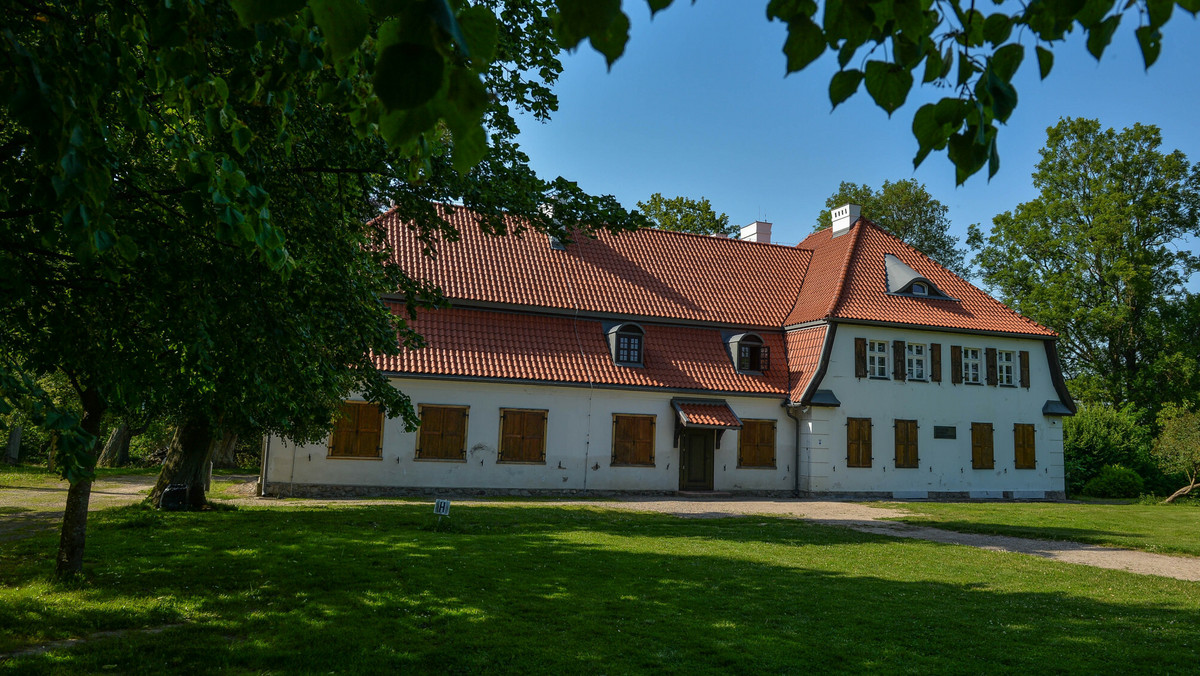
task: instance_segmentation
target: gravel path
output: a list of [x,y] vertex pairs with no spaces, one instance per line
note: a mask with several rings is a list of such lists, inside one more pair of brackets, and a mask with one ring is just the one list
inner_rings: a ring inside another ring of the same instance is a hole
[[[1173,556],[1072,542],[1039,540],[1004,536],[961,533],[885,520],[906,515],[903,510],[870,506],[860,503],[813,500],[729,499],[666,497],[646,497],[611,500],[493,501],[467,498],[456,500],[456,506],[465,507],[492,505],[566,505],[670,514],[683,518],[722,518],[734,516],[755,515],[805,519],[822,524],[849,528],[863,532],[1032,555],[1058,561],[1200,582],[1200,557]],[[54,487],[4,486],[0,490],[0,541],[27,534],[31,528],[53,528],[60,522],[66,492],[64,483]],[[91,507],[97,509],[136,502],[146,495],[157,477],[153,476],[127,476],[98,480],[93,488]],[[254,497],[254,476],[214,477],[215,482],[240,481],[244,483],[225,490],[226,494],[243,495],[228,502],[267,507],[285,504],[352,505],[356,500],[290,500],[285,503]],[[370,504],[386,504],[412,501],[372,500]]]

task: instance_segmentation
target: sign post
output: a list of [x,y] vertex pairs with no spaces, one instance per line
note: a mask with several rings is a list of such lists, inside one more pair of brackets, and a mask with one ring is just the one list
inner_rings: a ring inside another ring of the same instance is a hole
[[435,499],[434,512],[438,517],[438,525],[440,528],[441,521],[443,516],[448,517],[450,506],[450,500],[446,499]]

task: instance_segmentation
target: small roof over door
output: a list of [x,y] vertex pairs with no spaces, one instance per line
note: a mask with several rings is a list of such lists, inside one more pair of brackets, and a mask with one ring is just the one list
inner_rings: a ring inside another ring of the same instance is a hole
[[677,413],[679,423],[685,427],[705,429],[738,429],[742,428],[742,422],[724,400],[710,399],[682,399],[676,398],[671,400],[672,406]]

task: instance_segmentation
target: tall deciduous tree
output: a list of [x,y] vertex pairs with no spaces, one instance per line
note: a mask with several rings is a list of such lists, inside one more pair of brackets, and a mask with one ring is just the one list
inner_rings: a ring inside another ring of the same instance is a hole
[[646,217],[655,224],[655,229],[709,235],[723,234],[732,235],[738,232],[738,227],[729,225],[729,217],[725,213],[718,214],[714,211],[709,200],[703,197],[698,200],[680,196],[666,199],[661,193],[654,193],[645,201],[640,201],[636,204]]
[[826,200],[826,208],[820,212],[814,230],[820,230],[831,226],[830,210],[848,203],[862,206],[862,215],[947,268],[964,277],[969,276],[969,268],[965,261],[966,250],[959,247],[959,242],[949,231],[948,208],[929,194],[924,185],[910,179],[903,179],[895,182],[885,181],[878,191],[866,185],[842,182],[836,192]]
[[1017,311],[1061,332],[1060,351],[1078,397],[1119,406],[1132,402],[1148,413],[1150,424],[1162,403],[1194,397],[1198,385],[1196,333],[1200,330],[1200,304],[1184,283],[1200,269],[1200,258],[1179,245],[1186,237],[1200,235],[1200,165],[1191,165],[1182,151],[1163,152],[1159,130],[1155,126],[1137,124],[1119,132],[1088,119],[1064,119],[1048,130],[1047,142],[1032,178],[1040,196],[996,217],[989,237],[974,227],[969,240],[986,283]]
[[1168,497],[1165,502],[1169,503],[1181,496],[1188,494],[1200,484],[1200,414],[1170,403],[1159,413],[1158,422],[1161,430],[1152,450],[1152,455],[1164,472],[1170,474],[1184,474],[1187,484]]

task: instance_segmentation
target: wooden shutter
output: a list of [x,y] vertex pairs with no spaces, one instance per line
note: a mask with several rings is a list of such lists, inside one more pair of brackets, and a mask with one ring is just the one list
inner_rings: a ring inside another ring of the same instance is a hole
[[421,421],[416,452],[416,457],[424,459],[464,459],[467,417],[468,408],[456,406],[439,406],[421,405],[419,409]]
[[1036,469],[1036,459],[1034,435],[1034,424],[1014,424],[1015,469]]
[[355,433],[358,423],[358,408],[351,402],[343,402],[332,433],[328,452],[328,456],[351,456],[355,447]]
[[871,420],[862,418],[847,418],[847,466],[852,467],[871,467],[871,451],[872,447],[871,430]]
[[378,406],[367,404],[357,404],[358,412],[357,439],[355,457],[381,457],[381,449],[382,414]]
[[516,462],[545,462],[545,437],[547,418],[547,411],[531,410],[501,409],[501,446],[498,460]]
[[739,434],[738,467],[759,467],[774,468],[776,464],[775,456],[776,420],[753,420],[743,419],[743,426]]
[[986,348],[986,381],[988,386],[998,386],[997,363],[997,350],[994,348]]
[[378,406],[362,402],[343,402],[330,439],[328,453],[329,457],[361,457],[374,458],[381,457],[382,425],[382,412]]
[[613,465],[639,465],[654,466],[654,454],[655,415],[633,415],[613,414],[613,452],[611,461]]
[[1029,388],[1030,384],[1029,359],[1030,353],[1023,350],[1019,352],[1019,377],[1020,386],[1024,388]]
[[895,420],[894,424],[895,436],[895,467],[900,468],[915,468],[919,467],[917,441],[917,420]]
[[933,382],[942,382],[941,344],[933,343],[929,345],[930,374],[930,380]]
[[962,346],[954,345],[951,348],[951,380],[952,384],[962,384]]
[[893,343],[893,379],[900,381],[906,381],[907,374],[906,349],[906,341],[896,340]]
[[993,427],[991,423],[972,423],[972,468],[977,469],[994,469],[993,438]]
[[855,378],[863,378],[867,376],[867,342],[865,338],[854,338]]

